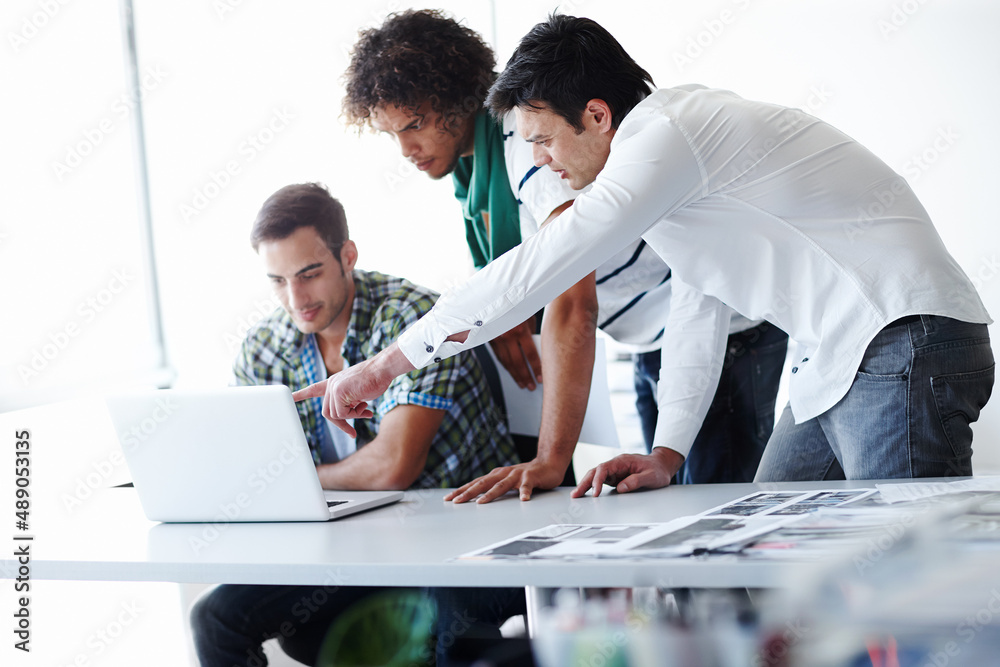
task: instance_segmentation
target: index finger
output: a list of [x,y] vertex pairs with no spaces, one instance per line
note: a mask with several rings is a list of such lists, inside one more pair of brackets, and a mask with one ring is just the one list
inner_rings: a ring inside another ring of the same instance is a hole
[[571,497],[576,498],[582,497],[590,487],[591,483],[596,472],[596,468],[591,468],[584,476],[576,488],[571,493]]
[[298,402],[310,398],[321,397],[325,395],[326,387],[326,381],[324,380],[300,389],[292,393],[292,397],[295,402]]
[[353,438],[357,438],[357,431],[346,420],[336,419],[332,419],[332,423],[349,436]]

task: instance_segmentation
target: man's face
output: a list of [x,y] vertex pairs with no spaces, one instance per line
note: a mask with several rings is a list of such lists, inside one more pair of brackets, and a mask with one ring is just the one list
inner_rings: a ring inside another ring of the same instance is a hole
[[429,102],[425,102],[412,113],[406,109],[395,106],[379,106],[372,110],[371,123],[374,129],[392,135],[396,140],[403,156],[435,180],[450,174],[457,164],[459,157],[472,154],[474,133],[473,117],[469,117],[455,124],[448,130],[444,129],[441,114],[432,110]]
[[275,293],[299,330],[307,334],[320,333],[336,324],[345,324],[349,319],[353,293],[353,281],[350,273],[356,258],[353,242],[347,241],[341,250],[342,264],[336,258],[313,227],[301,227],[284,239],[262,241],[257,248]]
[[579,133],[564,119],[541,104],[541,108],[519,107],[515,109],[518,130],[523,138],[532,144],[534,164],[540,167],[547,165],[562,178],[567,179],[572,189],[581,189],[593,182],[606,163],[614,130],[607,131],[608,120],[603,123],[596,119],[590,107],[583,114],[584,131]]

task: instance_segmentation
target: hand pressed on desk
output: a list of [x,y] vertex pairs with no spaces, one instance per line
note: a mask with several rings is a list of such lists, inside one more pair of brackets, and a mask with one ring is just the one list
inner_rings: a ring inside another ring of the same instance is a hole
[[570,496],[574,498],[582,497],[592,487],[595,497],[599,496],[604,484],[613,485],[620,494],[640,489],[654,489],[668,486],[673,476],[683,463],[684,457],[677,452],[665,447],[656,447],[650,455],[623,454],[588,471]]
[[478,497],[477,503],[488,503],[502,496],[511,490],[518,489],[520,500],[525,501],[530,500],[533,489],[552,489],[559,485],[565,475],[567,466],[543,462],[537,459],[528,462],[510,466],[496,468],[490,472],[452,491],[445,496],[443,500],[463,503]]

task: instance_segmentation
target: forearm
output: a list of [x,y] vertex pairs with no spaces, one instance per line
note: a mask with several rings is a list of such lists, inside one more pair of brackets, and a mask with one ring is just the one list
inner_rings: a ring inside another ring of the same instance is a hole
[[376,439],[346,458],[336,463],[321,464],[316,468],[323,489],[353,490],[405,490],[416,480],[423,468],[426,458],[426,453],[422,460],[403,461],[385,448],[380,446]]
[[542,328],[543,408],[537,456],[540,461],[564,471],[569,465],[580,434],[588,402],[594,364],[597,306],[593,273],[557,299],[547,308]]
[[317,469],[323,488],[361,490],[406,489],[416,481],[425,467],[432,442],[445,417],[445,411],[408,404],[394,406],[381,420],[377,436],[350,456],[336,463],[319,465]]
[[397,377],[413,370],[416,368],[413,364],[409,362],[405,356],[399,348],[398,344],[394,342],[388,347],[384,349],[368,361],[371,366],[371,371],[375,373],[378,378],[391,380]]

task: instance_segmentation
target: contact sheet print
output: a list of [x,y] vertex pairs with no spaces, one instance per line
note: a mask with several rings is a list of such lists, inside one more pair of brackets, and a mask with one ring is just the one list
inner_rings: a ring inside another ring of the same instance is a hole
[[803,516],[824,508],[841,507],[871,497],[875,489],[852,489],[799,492],[757,492],[707,510],[701,514],[680,518],[664,523],[624,524],[555,524],[502,541],[463,555],[458,558],[477,560],[512,559],[633,559],[682,557],[700,553],[738,551],[762,537],[799,521]]

